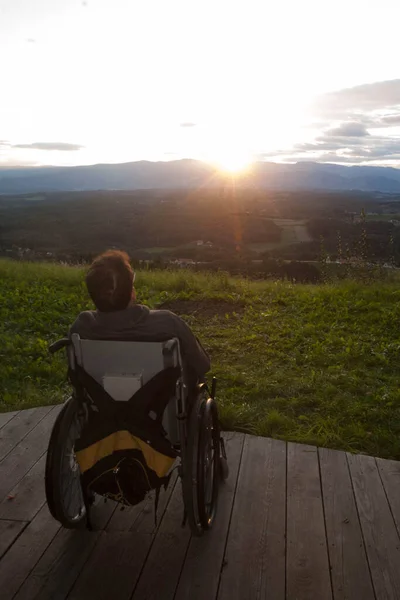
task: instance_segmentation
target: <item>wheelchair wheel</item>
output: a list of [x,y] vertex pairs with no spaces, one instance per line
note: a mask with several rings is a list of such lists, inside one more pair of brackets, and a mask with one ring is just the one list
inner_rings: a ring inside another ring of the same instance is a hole
[[66,403],[60,412],[54,425],[49,442],[46,462],[45,477],[45,488],[47,502],[51,515],[65,527],[71,529],[81,527],[86,521],[86,509],[80,479],[80,470],[74,454],[75,441],[79,438],[85,419],[84,411],[79,407],[76,397],[71,397]]
[[185,509],[191,530],[194,535],[199,536],[206,530],[211,528],[216,515],[220,469],[220,435],[216,402],[206,395],[205,391],[201,390],[192,407],[189,421],[186,451],[183,468],[183,476],[182,480]]
[[206,403],[202,412],[202,419],[200,424],[199,441],[199,472],[198,485],[199,511],[202,524],[204,529],[209,529],[212,525],[216,514],[218,495],[218,488],[221,470],[220,463],[220,437],[217,408],[215,401],[210,397]]

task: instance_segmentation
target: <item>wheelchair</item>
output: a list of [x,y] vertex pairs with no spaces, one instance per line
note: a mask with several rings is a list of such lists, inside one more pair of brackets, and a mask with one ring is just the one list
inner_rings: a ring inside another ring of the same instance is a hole
[[83,428],[94,410],[101,415],[102,408],[85,379],[87,376],[105,391],[109,399],[121,406],[129,398],[134,403],[138,391],[168,368],[174,368],[177,376],[173,386],[173,394],[169,397],[161,416],[164,441],[171,448],[176,458],[172,469],[177,468],[181,480],[184,510],[183,524],[187,521],[193,534],[199,536],[212,527],[216,514],[220,482],[226,479],[229,472],[223,439],[221,433],[216,400],[216,379],[213,378],[211,391],[206,383],[199,383],[192,387],[188,386],[179,346],[179,340],[175,338],[163,342],[91,340],[81,339],[79,335],[73,333],[70,338],[64,338],[53,343],[49,348],[50,354],[66,348],[68,361],[68,374],[72,387],[72,393],[63,406],[53,427],[48,446],[45,474],[45,487],[47,503],[52,516],[65,527],[71,529],[86,525],[90,528],[90,506],[95,496],[88,497],[82,485],[82,476],[76,453]]

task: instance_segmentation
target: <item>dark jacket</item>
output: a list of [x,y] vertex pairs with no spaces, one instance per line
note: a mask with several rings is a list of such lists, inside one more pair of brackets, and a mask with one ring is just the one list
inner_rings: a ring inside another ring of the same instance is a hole
[[185,364],[201,378],[210,368],[210,358],[187,324],[178,316],[167,310],[151,310],[144,305],[134,304],[123,310],[111,312],[87,311],[81,312],[70,329],[70,334],[77,333],[84,339],[120,340],[133,341],[163,341],[175,337],[179,338],[182,357]]

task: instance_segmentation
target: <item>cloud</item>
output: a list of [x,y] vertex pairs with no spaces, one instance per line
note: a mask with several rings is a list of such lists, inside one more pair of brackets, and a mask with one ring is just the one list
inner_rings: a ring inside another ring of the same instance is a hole
[[[295,144],[290,155],[292,160],[312,160],[324,162],[351,163],[355,164],[389,160],[398,161],[400,154],[400,138],[393,129],[400,121],[400,107],[388,109],[382,108],[382,104],[400,100],[400,79],[393,82],[383,82],[397,85],[371,84],[337,92],[337,98],[346,98],[348,113],[340,115],[336,114],[331,115],[329,127],[327,123],[328,115],[321,124],[323,128],[313,141]],[[373,110],[360,112],[360,101],[351,107],[350,103],[358,99],[373,106]],[[370,99],[364,97],[366,90],[377,93]],[[356,108],[357,112],[352,115],[351,111]],[[398,88],[399,97],[396,96]]]
[[[400,79],[393,79],[342,89],[319,96],[312,107],[312,118],[307,129],[316,131],[314,140],[295,144],[292,149],[276,152],[274,158],[278,159],[284,155],[284,160],[295,161],[311,160],[321,162],[354,163],[368,163],[377,164],[386,161],[391,161],[400,167],[400,137],[395,127],[400,127]],[[271,156],[261,154],[260,158],[266,160]]]
[[[295,152],[310,152],[333,151],[338,151],[346,147],[354,145],[353,140],[348,138],[332,139],[327,136],[320,136],[313,142],[301,143],[295,144],[294,149]],[[356,146],[359,142],[356,139]]]
[[348,136],[331,136],[329,132],[324,133],[326,134],[320,136],[316,138],[315,143],[320,144],[318,145],[324,144],[325,146],[329,146],[329,149],[339,149],[344,147],[361,146],[365,146],[366,142],[364,138]]
[[360,112],[367,112],[382,109],[389,107],[400,105],[400,79],[391,80],[372,83],[344,89],[322,95],[317,99],[315,108],[319,113],[332,115],[339,114],[350,114]]
[[327,152],[316,157],[304,156],[294,156],[290,157],[291,160],[295,160],[297,162],[308,162],[312,160],[319,163],[335,163],[354,164],[357,162],[361,162],[351,157],[345,156],[340,157],[334,152]]
[[59,142],[36,142],[31,144],[17,144],[12,146],[13,148],[26,149],[42,150],[51,151],[78,151],[84,147],[78,144],[74,144]]
[[312,143],[296,144],[291,155],[292,160],[315,160],[319,162],[360,163],[366,163],[372,161],[397,160],[400,159],[400,138],[392,138],[381,136],[369,136],[365,138],[346,137],[330,138],[325,135],[318,138]]
[[273,159],[279,156],[285,156],[290,154],[294,151],[293,150],[283,149],[278,149],[280,150],[267,151],[269,152],[253,153],[252,156],[252,160],[256,162],[261,161],[259,162],[264,162],[265,159]]
[[369,134],[364,124],[356,122],[344,122],[339,127],[331,129],[327,131],[327,135],[333,136],[354,137],[364,137],[369,135]]
[[400,114],[396,114],[392,115],[387,115],[381,118],[379,122],[381,127],[382,126],[395,126],[400,125]]
[[182,122],[184,123],[180,123],[180,127],[184,128],[188,128],[195,127],[196,125],[195,123],[191,122]]
[[252,155],[253,160],[256,161],[262,161],[266,158],[269,158],[277,155],[281,152],[265,152],[261,153],[257,153]]

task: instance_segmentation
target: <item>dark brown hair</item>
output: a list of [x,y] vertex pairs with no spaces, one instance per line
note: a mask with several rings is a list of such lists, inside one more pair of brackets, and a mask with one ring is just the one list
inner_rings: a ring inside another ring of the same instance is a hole
[[125,309],[131,301],[134,277],[133,271],[129,261],[129,256],[124,252],[114,250],[110,250],[95,258],[88,271],[86,277],[86,283],[89,294],[95,305],[98,310],[104,312],[111,312]]

